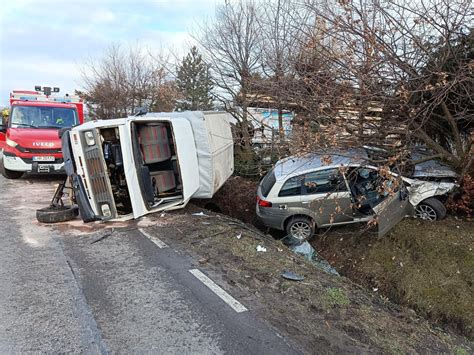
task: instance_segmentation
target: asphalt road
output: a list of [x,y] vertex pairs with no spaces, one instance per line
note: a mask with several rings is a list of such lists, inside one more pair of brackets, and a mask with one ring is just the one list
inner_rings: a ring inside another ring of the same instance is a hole
[[[80,221],[53,226],[41,225],[35,220],[35,210],[48,204],[58,180],[47,178],[25,178],[18,180],[6,180],[0,175],[0,353],[44,352],[128,353],[132,352],[222,354],[277,354],[297,353],[296,349],[264,322],[255,317],[252,304],[243,304],[249,310],[238,313],[193,275],[190,270],[200,268],[199,262],[172,246],[160,248],[138,230],[139,226],[154,236],[160,237],[160,227],[148,225],[146,221],[124,223],[107,230],[95,225],[83,226]],[[230,286],[219,284],[233,297],[239,300]]]

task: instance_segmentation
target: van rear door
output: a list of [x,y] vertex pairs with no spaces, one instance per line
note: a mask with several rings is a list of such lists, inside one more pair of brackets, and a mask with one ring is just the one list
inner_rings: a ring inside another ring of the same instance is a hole
[[[168,121],[172,124],[174,142],[183,190],[183,198],[177,201],[172,205],[175,206],[187,203],[199,187],[199,180],[198,163],[193,132],[190,123],[184,119],[178,119],[168,120],[162,116],[158,119],[156,117],[148,119],[140,118],[140,122],[147,122]],[[149,210],[146,204],[146,196],[143,196],[143,191],[140,187],[139,177],[132,148],[133,142],[131,125],[134,121],[133,119],[128,121],[126,125],[119,127],[121,140],[122,154],[127,184],[133,211],[134,218],[138,218],[146,214],[166,209],[172,206],[162,207],[158,206]],[[122,138],[127,136],[127,140]]]
[[171,122],[172,124],[175,142],[175,146],[177,151],[177,159],[183,186],[183,198],[184,202],[188,202],[199,189],[199,170],[195,138],[191,125],[186,119],[173,119]]

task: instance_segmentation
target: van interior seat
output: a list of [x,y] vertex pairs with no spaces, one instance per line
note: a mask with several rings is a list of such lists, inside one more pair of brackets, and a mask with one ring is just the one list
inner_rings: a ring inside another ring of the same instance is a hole
[[171,158],[171,151],[166,126],[161,124],[152,124],[148,125],[139,125],[139,141],[145,164],[150,164],[164,161]]
[[159,194],[172,190],[176,188],[176,183],[175,174],[173,170],[163,170],[161,171],[151,172],[150,174],[153,187],[157,194]]

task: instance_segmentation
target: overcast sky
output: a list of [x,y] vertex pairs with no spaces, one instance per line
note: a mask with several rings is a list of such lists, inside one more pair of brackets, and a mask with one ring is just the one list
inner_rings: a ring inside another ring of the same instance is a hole
[[81,67],[92,58],[99,58],[107,46],[113,43],[139,43],[152,49],[172,47],[176,53],[182,54],[192,40],[189,33],[198,22],[213,16],[216,3],[224,2],[219,0],[190,0],[156,1],[78,0],[50,1],[34,0],[4,0],[1,5],[0,14],[0,106],[8,105],[9,92],[14,89],[23,89],[32,90],[35,85],[59,86],[63,94],[81,88]]

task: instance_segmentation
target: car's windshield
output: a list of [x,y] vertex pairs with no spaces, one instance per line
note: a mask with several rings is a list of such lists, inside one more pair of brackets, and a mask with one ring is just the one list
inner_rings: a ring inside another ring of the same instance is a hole
[[11,114],[11,127],[16,128],[49,128],[58,129],[66,127],[71,127],[77,125],[78,123],[77,113],[75,109],[71,108],[45,107],[33,106],[13,106]]

